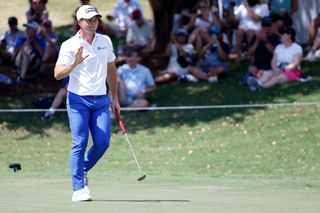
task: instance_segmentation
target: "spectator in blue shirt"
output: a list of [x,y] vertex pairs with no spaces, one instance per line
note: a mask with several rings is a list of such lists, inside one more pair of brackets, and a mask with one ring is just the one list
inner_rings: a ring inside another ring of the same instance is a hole
[[46,41],[38,36],[37,33],[39,26],[37,22],[33,21],[29,21],[25,24],[27,37],[18,40],[16,44],[15,51],[14,51],[17,56],[15,61],[17,68],[17,76],[16,83],[20,85],[25,84],[25,78],[28,71],[38,71],[41,65],[42,58],[45,50],[46,45]]
[[119,67],[117,71],[119,78],[119,99],[121,107],[148,107],[149,103],[146,99],[146,94],[153,92],[157,89],[156,88],[154,80],[150,70],[146,67],[138,63],[139,59],[137,52],[132,48],[128,48],[125,52],[126,60],[126,64]]
[[26,36],[25,32],[21,31],[17,26],[18,26],[18,21],[16,17],[10,17],[8,20],[9,30],[7,30],[3,36],[1,38],[0,58],[3,62],[7,62],[9,63],[14,61],[14,49],[18,40],[22,38],[25,38]]

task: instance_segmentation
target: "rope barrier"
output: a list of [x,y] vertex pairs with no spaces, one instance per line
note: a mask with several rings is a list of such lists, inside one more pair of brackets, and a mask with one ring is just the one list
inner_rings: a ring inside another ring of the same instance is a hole
[[[170,110],[193,110],[200,109],[198,110],[207,109],[226,109],[247,108],[263,108],[284,107],[290,107],[311,106],[320,106],[320,102],[295,102],[291,103],[276,103],[254,104],[248,104],[226,105],[211,105],[189,106],[174,106],[154,107],[132,108],[121,108],[122,111],[142,111],[140,110],[149,111]],[[11,113],[32,112],[44,112],[48,110],[46,109],[0,109],[0,113]],[[54,111],[59,112],[64,112],[67,110],[65,109],[57,109]]]

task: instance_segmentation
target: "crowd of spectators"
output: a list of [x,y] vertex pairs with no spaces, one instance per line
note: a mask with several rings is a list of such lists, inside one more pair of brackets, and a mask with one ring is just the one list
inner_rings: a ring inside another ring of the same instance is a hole
[[[163,70],[152,70],[140,63],[142,59],[150,54],[154,27],[151,21],[145,19],[143,8],[138,0],[117,0],[112,9],[111,13],[99,20],[98,33],[109,35],[114,40],[125,42],[114,46],[118,59],[123,58],[122,62],[118,64],[119,86],[119,96],[122,107],[146,107],[151,106],[147,99],[147,95],[155,91],[157,86],[172,81],[176,81],[196,83],[200,81],[211,83],[216,83],[230,74],[228,65],[230,61],[240,64],[244,60],[249,60],[250,64],[247,70],[242,70],[243,76],[239,81],[239,85],[247,85],[250,91],[256,91],[271,87],[276,84],[297,80],[301,75],[301,61],[303,57],[303,49],[295,40],[296,36],[291,15],[298,10],[297,0],[249,0],[245,1],[237,0],[223,0],[223,13],[219,13],[217,0],[202,0],[192,1],[180,0],[177,7],[173,22],[172,36],[164,54],[169,58],[167,67]],[[47,6],[47,0],[28,0],[30,8],[26,12],[27,22],[23,24],[25,30],[18,29],[18,21],[16,17],[8,17],[8,23],[9,29],[5,32],[1,40],[0,58],[2,63],[14,64],[16,71],[15,83],[20,87],[30,83],[26,75],[33,75],[37,81],[41,81],[44,75],[53,75],[50,66],[57,59],[59,38],[54,31]],[[309,28],[309,38],[306,59],[313,59],[320,58],[320,36],[318,32],[320,25],[320,13],[312,21]],[[50,109],[44,114],[43,119],[52,119],[55,111],[61,104],[66,95],[68,79],[65,79]],[[75,15],[78,7],[72,12],[73,22],[70,36],[75,34],[79,29]],[[90,4],[90,0],[81,0],[79,5]]]

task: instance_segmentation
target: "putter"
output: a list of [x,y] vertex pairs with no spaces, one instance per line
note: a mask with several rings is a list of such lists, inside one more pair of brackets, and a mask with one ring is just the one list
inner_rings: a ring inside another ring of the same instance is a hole
[[145,179],[146,177],[146,175],[144,174],[142,174],[141,170],[140,165],[136,156],[130,142],[128,137],[126,131],[125,127],[122,121],[118,110],[115,110],[115,114],[116,118],[118,121],[119,126],[126,139],[127,142],[132,153],[137,166],[139,175],[137,179],[137,181],[141,181]]

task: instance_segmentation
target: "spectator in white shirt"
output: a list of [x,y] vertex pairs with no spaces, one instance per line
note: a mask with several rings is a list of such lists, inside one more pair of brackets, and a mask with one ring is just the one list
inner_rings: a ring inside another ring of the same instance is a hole
[[146,54],[146,51],[150,50],[150,47],[153,35],[153,32],[151,24],[144,19],[140,10],[139,11],[138,9],[133,11],[131,17],[133,21],[129,26],[126,38],[127,45],[137,50],[140,56]]
[[261,25],[261,19],[264,17],[269,16],[270,12],[267,4],[262,4],[261,5],[260,0],[248,0],[247,2],[243,2],[234,12],[235,16],[239,21],[239,27],[238,25],[236,44],[237,62],[240,62],[242,59],[242,47],[245,36],[247,40],[247,43],[250,43],[254,35],[262,28]]
[[139,1],[135,0],[118,0],[115,4],[110,15],[107,15],[107,19],[110,21],[114,21],[115,23],[112,27],[118,37],[125,37],[129,25],[131,21],[130,16],[133,11],[137,9],[139,9],[142,13],[142,7]]

